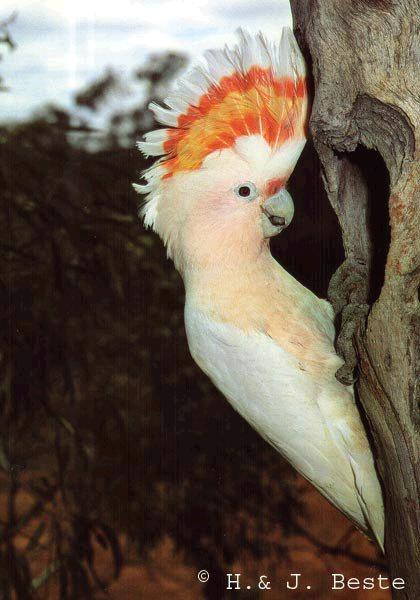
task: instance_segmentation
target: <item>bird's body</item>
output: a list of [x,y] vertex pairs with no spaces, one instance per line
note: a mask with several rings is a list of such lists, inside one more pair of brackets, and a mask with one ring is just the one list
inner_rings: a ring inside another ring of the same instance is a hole
[[[225,274],[239,301],[234,306],[217,301],[221,272],[216,273],[214,294],[208,294],[208,282],[195,281],[186,287],[185,322],[190,351],[195,361],[230,402],[233,407],[268,442],[278,451],[306,478],[310,481],[336,506],[368,534],[383,540],[383,516],[381,510],[371,510],[381,496],[371,452],[355,402],[352,388],[344,386],[336,380],[335,373],[342,362],[334,351],[334,327],[331,307],[295,281],[270,256],[253,265],[255,272],[244,277],[238,268]],[[269,291],[261,300],[261,305],[255,304],[255,289]],[[250,293],[240,287],[247,278],[251,284]]]
[[307,103],[303,60],[291,32],[285,29],[279,45],[269,45],[261,35],[255,39],[242,32],[241,44],[234,49],[208,53],[209,71],[198,70],[166,101],[170,109],[152,107],[158,119],[172,128],[151,132],[140,145],[145,154],[164,155],[145,175],[149,182],[138,191],[149,194],[143,213],[146,224],[159,233],[184,280],[186,292],[185,323],[191,355],[238,412],[304,476],[366,533],[374,535],[382,546],[384,526],[382,497],[371,451],[354,399],[353,389],[340,384],[334,376],[342,361],[334,351],[334,329],[332,307],[300,284],[271,257],[268,238],[281,232],[293,219],[293,201],[284,187],[304,146]]

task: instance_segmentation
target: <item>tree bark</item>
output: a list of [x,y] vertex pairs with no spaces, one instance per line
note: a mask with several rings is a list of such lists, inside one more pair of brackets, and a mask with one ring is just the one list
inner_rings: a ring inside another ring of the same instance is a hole
[[346,358],[346,365],[337,376],[347,382],[357,364],[359,377],[355,386],[366,418],[384,494],[386,521],[385,546],[391,577],[405,579],[405,589],[394,593],[394,598],[420,599],[420,413],[419,409],[420,329],[419,299],[420,267],[419,145],[420,97],[418,65],[420,8],[418,0],[291,0],[296,37],[312,69],[313,101],[310,129],[321,163],[325,188],[341,225],[346,259],[331,280],[329,295],[341,325],[336,347]]

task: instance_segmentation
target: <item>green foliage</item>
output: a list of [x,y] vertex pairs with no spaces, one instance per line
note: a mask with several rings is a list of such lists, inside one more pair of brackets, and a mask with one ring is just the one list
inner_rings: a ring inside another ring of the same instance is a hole
[[118,86],[118,78],[112,70],[108,69],[105,74],[87,87],[76,94],[75,101],[77,105],[86,107],[92,110],[96,110],[101,103],[106,101],[107,96]]
[[[9,18],[0,22],[0,49],[5,48],[13,50],[16,46],[11,35],[9,31],[10,26],[16,18],[16,14],[12,14]],[[0,75],[0,92],[8,89],[4,86],[2,77]],[[0,51],[0,62],[2,58],[2,53]]]

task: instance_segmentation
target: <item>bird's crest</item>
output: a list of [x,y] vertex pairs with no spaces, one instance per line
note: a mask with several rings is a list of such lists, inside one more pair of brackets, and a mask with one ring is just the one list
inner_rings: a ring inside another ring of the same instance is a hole
[[261,135],[274,151],[287,141],[300,141],[304,139],[307,116],[307,95],[305,81],[305,64],[290,28],[283,28],[280,43],[269,43],[260,32],[256,37],[239,29],[240,42],[233,49],[226,47],[222,50],[209,50],[204,54],[207,66],[195,66],[185,78],[178,81],[175,89],[165,101],[166,108],[153,103],[149,105],[157,121],[168,127],[147,133],[137,147],[147,156],[161,156],[154,166],[143,173],[148,184],[134,187],[141,193],[152,193],[148,200],[153,200],[153,193],[161,182],[177,173],[199,169],[206,157],[214,151],[232,147],[240,136]]

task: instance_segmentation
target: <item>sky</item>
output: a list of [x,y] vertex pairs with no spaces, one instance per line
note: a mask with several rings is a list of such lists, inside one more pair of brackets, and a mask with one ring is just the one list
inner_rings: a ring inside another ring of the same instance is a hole
[[0,21],[17,12],[16,20],[9,28],[17,47],[15,51],[2,50],[3,59],[0,63],[0,73],[9,89],[8,93],[0,93],[0,120],[17,120],[25,118],[48,102],[69,108],[74,93],[104,72],[107,67],[112,67],[124,77],[141,65],[149,54],[167,50],[180,50],[196,59],[207,48],[219,47],[235,41],[235,28],[242,26],[252,32],[262,30],[269,38],[278,39],[280,26],[292,24],[288,0],[1,0]]

